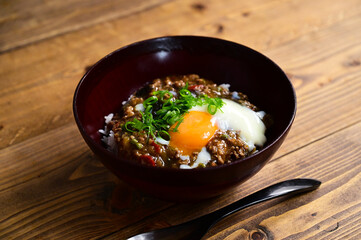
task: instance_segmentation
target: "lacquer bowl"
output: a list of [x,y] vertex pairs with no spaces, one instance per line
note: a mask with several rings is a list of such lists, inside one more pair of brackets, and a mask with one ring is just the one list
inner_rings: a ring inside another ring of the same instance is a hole
[[[196,36],[171,36],[146,40],[123,47],[111,53],[100,60],[82,77],[76,89],[73,102],[74,117],[81,134],[90,148],[103,164],[107,168],[123,181],[153,196],[172,201],[196,201],[219,195],[235,188],[261,170],[279,148],[284,140],[293,122],[296,111],[296,95],[291,83],[283,71],[270,59],[258,52],[240,44],[220,39]],[[197,73],[201,77],[214,81],[219,84],[228,83],[232,91],[239,91],[247,95],[251,102],[272,116],[274,124],[266,131],[267,142],[260,151],[248,157],[221,166],[196,169],[176,169],[145,166],[108,151],[101,142],[101,136],[98,132],[104,125],[104,116],[117,111],[121,108],[122,102],[128,99],[129,95],[153,79],[169,75]]]

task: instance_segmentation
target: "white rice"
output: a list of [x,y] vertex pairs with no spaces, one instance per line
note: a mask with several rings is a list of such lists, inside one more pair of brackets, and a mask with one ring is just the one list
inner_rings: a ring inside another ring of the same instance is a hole
[[112,151],[116,149],[116,143],[114,137],[114,132],[111,130],[108,136],[109,137],[103,136],[103,141],[108,145],[108,149]]
[[157,137],[155,141],[160,144],[163,145],[169,145],[169,141],[162,139],[164,138]]
[[145,109],[143,103],[140,103],[135,106],[135,110],[140,112],[144,112]]
[[232,99],[234,99],[239,100],[240,98],[238,92],[234,91],[233,93],[232,91]]
[[188,160],[191,158],[187,155],[180,155],[180,159],[183,160]]
[[107,133],[107,131],[105,130],[107,128],[107,126],[105,126],[105,129],[101,129],[98,130],[98,132],[104,135],[108,134]]
[[110,114],[104,117],[106,125],[107,124],[112,120],[112,119],[114,115],[115,114],[111,113]]
[[189,167],[191,166],[184,164],[182,164],[178,167],[181,169],[191,169],[194,167]]
[[229,91],[230,85],[231,84],[223,84],[225,83],[218,85],[224,89]]
[[[98,131],[102,136],[101,141],[105,143],[107,145],[107,149],[110,151],[115,151],[116,149],[116,143],[114,137],[114,133],[111,129],[110,132],[105,124],[104,128],[105,129],[99,129]],[[104,116],[105,122],[106,125],[107,123],[108,125],[114,116],[114,114],[112,113],[108,114],[110,115]]]

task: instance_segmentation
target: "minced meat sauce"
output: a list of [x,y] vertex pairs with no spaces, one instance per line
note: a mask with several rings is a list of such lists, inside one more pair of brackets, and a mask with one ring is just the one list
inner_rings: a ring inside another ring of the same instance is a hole
[[[206,95],[210,98],[215,98],[228,99],[233,101],[256,112],[260,112],[258,108],[248,101],[247,96],[239,92],[230,92],[228,84],[218,85],[195,74],[190,75],[170,76],[155,80],[137,91],[124,103],[120,112],[115,114],[112,118],[106,125],[107,132],[101,132],[108,137],[110,129],[113,135],[116,145],[115,151],[120,155],[146,165],[162,167],[185,168],[184,166],[203,167],[215,166],[225,164],[248,156],[256,151],[261,146],[248,145],[242,136],[241,131],[227,130],[217,129],[202,151],[195,151],[185,156],[182,150],[169,144],[169,135],[163,135],[158,132],[159,137],[156,137],[148,132],[143,130],[139,131],[131,131],[125,127],[129,121],[134,121],[135,118],[141,122],[144,109],[143,102],[152,97],[154,92],[161,91],[167,91],[162,98],[166,99],[177,98],[180,90],[186,88],[194,96],[202,96]],[[157,102],[151,107],[153,116],[157,110],[161,109],[162,102]],[[199,163],[200,156],[204,151],[210,159],[205,162]],[[260,117],[267,124],[266,117]]]

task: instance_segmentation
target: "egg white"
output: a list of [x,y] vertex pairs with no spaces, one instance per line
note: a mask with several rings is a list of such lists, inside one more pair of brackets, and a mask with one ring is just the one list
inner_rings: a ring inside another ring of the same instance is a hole
[[[265,133],[266,128],[262,120],[265,112],[256,112],[231,100],[227,99],[221,99],[225,104],[213,115],[211,120],[213,124],[216,124],[219,129],[223,130],[227,130],[240,131],[241,137],[245,142],[248,146],[251,151],[256,145],[261,146],[266,142],[266,138]],[[194,168],[198,166],[198,164],[202,163],[206,165],[210,161],[211,157],[204,146],[192,166],[185,165],[181,165],[180,168]],[[195,106],[188,111],[196,111],[207,112],[207,105],[201,106]]]

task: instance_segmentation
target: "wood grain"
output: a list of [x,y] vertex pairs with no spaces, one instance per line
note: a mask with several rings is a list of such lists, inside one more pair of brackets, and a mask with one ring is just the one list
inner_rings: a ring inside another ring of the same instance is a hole
[[[73,125],[68,126],[60,131],[55,131],[42,135],[35,141],[33,139],[4,150],[0,152],[1,165],[5,166],[17,155],[23,155],[22,161],[14,161],[9,169],[0,173],[4,177],[0,183],[1,190],[0,201],[1,205],[0,232],[1,239],[9,236],[27,238],[40,236],[50,238],[66,233],[70,236],[99,236],[109,231],[114,232],[109,238],[122,238],[133,233],[156,227],[172,225],[216,209],[273,182],[296,177],[313,177],[323,181],[322,187],[317,191],[298,198],[293,198],[285,205],[273,206],[278,200],[244,211],[223,221],[211,231],[217,232],[232,222],[240,222],[235,226],[222,230],[214,239],[221,239],[226,235],[233,234],[234,228],[239,228],[258,230],[258,225],[267,230],[267,235],[287,234],[276,239],[287,238],[289,233],[298,234],[300,239],[310,233],[324,237],[327,229],[334,225],[334,216],[347,215],[351,208],[353,213],[361,211],[360,184],[360,173],[361,167],[359,159],[361,152],[359,133],[361,129],[360,123],[333,134],[299,150],[271,162],[250,181],[239,187],[239,189],[231,194],[197,204],[178,204],[167,210],[171,205],[142,195],[121,183],[117,183],[113,176],[104,169],[92,155],[84,144],[78,144],[82,141],[79,136],[72,140],[77,131]],[[281,229],[288,218],[299,222],[295,226],[303,229]],[[23,167],[26,161],[31,161],[35,167],[27,171]],[[45,142],[54,142],[46,149],[41,149]],[[340,147],[345,151],[341,154],[332,150]],[[25,153],[29,154],[28,149],[36,150],[27,158]],[[294,217],[315,214],[310,222],[310,217]],[[247,222],[234,221],[238,219],[247,218]],[[166,209],[155,217],[151,214]],[[66,140],[69,143],[61,147],[62,140]],[[254,223],[253,228],[241,224]],[[140,225],[135,223],[148,216]],[[311,231],[315,225],[320,226],[316,231]],[[13,202],[12,207],[6,207],[8,202]],[[76,226],[76,231],[71,230]],[[347,162],[341,161],[346,158]],[[340,138],[345,140],[340,142]],[[250,218],[245,216],[255,216]]]
[[[168,204],[142,195],[115,179],[90,152],[78,133],[76,127],[72,124],[58,130],[62,131],[52,131],[6,149],[0,150],[0,165],[3,166],[0,171],[0,209],[1,214],[0,221],[0,239],[5,239],[11,237],[27,238],[40,237],[52,238],[66,233],[70,236],[97,236],[102,234],[106,231],[112,231],[128,225],[168,206]],[[10,201],[12,206],[6,207]]]
[[[320,179],[323,183],[317,191],[293,198],[273,200],[239,212],[217,223],[203,239],[361,239],[361,198],[360,194],[361,168],[361,113],[361,31],[361,5],[359,0],[340,1],[336,0],[286,0],[226,1],[204,0],[66,1],[15,0],[0,2],[0,239],[121,239],[140,232],[181,223],[210,212],[275,182],[296,177],[308,177]],[[262,52],[281,66],[294,84],[298,100],[297,116],[285,143],[270,162],[255,176],[232,192],[203,202],[191,204],[174,204],[149,197],[117,180],[93,155],[81,138],[72,116],[72,97],[77,83],[88,67],[108,53],[124,45],[147,38],[177,34],[192,34],[219,37],[244,44]]]
[[[310,193],[285,200],[274,200],[242,211],[223,220],[214,227],[207,236],[210,239],[241,239],[245,236],[258,235],[265,236],[265,239],[305,239],[309,238],[318,239],[327,238],[335,225],[339,225],[338,230],[341,237],[335,239],[341,239],[350,230],[356,226],[354,236],[361,234],[361,229],[357,222],[358,218],[352,219],[352,214],[361,213],[360,183],[361,179],[361,166],[359,157],[361,153],[361,141],[359,134],[361,127],[361,123],[333,134],[297,151],[277,159],[271,162],[249,181],[239,187],[238,190],[229,195],[210,200],[205,203],[189,205],[178,205],[162,212],[161,216],[157,215],[138,225],[132,226],[115,233],[105,239],[116,239],[123,238],[137,232],[142,232],[159,221],[167,223],[171,225],[180,223],[180,219],[190,219],[216,209],[226,204],[229,200],[233,201],[249,194],[271,183],[292,178],[309,177],[318,179],[323,182],[320,189]],[[343,222],[341,226],[337,219],[351,218],[352,222]],[[333,150],[340,147],[345,150],[342,154]],[[286,223],[292,219],[292,225]],[[345,140],[340,142],[340,138]],[[347,162],[342,161],[347,158]]]
[[[0,148],[6,147],[47,131],[72,122],[71,105],[72,97],[76,84],[84,73],[86,67],[91,65],[106,54],[119,47],[128,43],[149,37],[170,34],[202,34],[223,37],[226,31],[211,33],[205,26],[222,20],[222,16],[226,16],[230,19],[229,23],[236,19],[235,14],[247,11],[253,13],[244,17],[254,24],[264,26],[276,34],[268,36],[273,39],[273,47],[279,46],[280,50],[273,59],[287,70],[287,65],[282,63],[289,59],[289,50],[283,46],[290,46],[294,51],[299,48],[298,55],[292,53],[292,58],[300,58],[303,54],[304,46],[313,46],[316,39],[302,38],[298,48],[296,48],[291,40],[308,33],[312,29],[304,29],[304,20],[295,17],[295,25],[285,25],[281,32],[278,22],[287,21],[289,15],[279,14],[277,22],[265,21],[267,14],[274,11],[290,12],[296,7],[294,2],[266,1],[253,5],[230,0],[227,5],[217,1],[211,1],[203,4],[204,10],[195,10],[193,1],[170,2],[154,9],[102,24],[96,25],[21,49],[2,54],[0,58],[0,78],[5,80],[0,82],[0,123],[2,127],[0,134]],[[237,36],[248,35],[241,42],[260,50],[264,50],[268,53],[266,45],[267,39],[263,38],[263,42],[255,35],[249,35],[249,31],[254,31],[254,27],[246,22],[237,22],[242,26],[232,40],[238,40]],[[359,19],[357,13],[361,12],[358,1],[349,1],[338,8],[331,4],[323,10],[332,17],[344,11],[347,16]],[[319,27],[324,27],[341,22],[339,18],[330,18],[328,22],[321,21],[322,17],[311,6],[314,1],[305,2],[298,6],[300,16],[311,15],[315,18],[321,18],[314,23]],[[298,26],[301,30],[296,34],[280,40],[278,36],[286,36],[288,31]],[[348,37],[355,47],[358,43],[358,38]],[[342,39],[347,36],[336,34],[328,37]],[[144,24],[151,15],[153,24],[144,25]],[[123,31],[128,33],[126,36],[118,33]],[[345,32],[351,37],[354,32]],[[173,16],[169,21],[165,20],[171,16]],[[318,78],[322,83],[326,80]],[[186,28],[176,28],[180,25]],[[178,29],[184,32],[173,31]],[[133,29],[139,29],[135,33]],[[306,58],[306,62],[312,60]],[[273,56],[272,52],[268,55]]]
[[96,1],[66,0],[61,1],[51,0],[44,1],[38,0],[26,1],[28,0],[16,0],[12,1],[1,1],[0,14],[0,51],[6,51],[52,37],[70,32],[100,23],[128,16],[132,14],[148,10],[162,4],[168,0],[136,0],[128,1],[124,0],[114,1],[110,0]]

